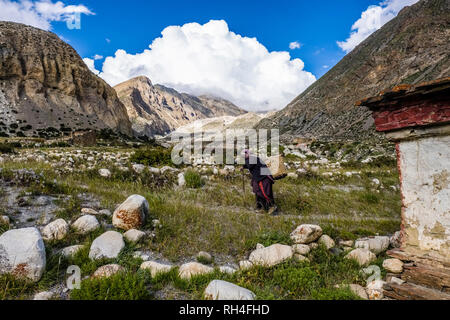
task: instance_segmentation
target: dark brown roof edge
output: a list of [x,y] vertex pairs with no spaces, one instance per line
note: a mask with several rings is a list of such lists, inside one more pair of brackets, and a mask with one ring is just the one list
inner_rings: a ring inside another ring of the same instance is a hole
[[390,90],[385,90],[380,92],[377,96],[366,98],[355,103],[356,106],[363,106],[371,108],[376,108],[380,104],[390,101],[396,100],[400,100],[405,98],[409,98],[416,95],[421,95],[449,90],[450,88],[450,77],[445,77],[447,78],[443,78],[431,81],[420,83],[416,85],[402,84],[396,86]]

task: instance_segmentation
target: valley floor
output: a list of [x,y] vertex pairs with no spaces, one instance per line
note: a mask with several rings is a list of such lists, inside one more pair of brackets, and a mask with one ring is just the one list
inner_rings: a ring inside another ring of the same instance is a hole
[[[356,263],[344,258],[345,252],[341,249],[331,252],[322,247],[309,253],[309,263],[290,261],[271,268],[256,267],[231,274],[221,273],[216,269],[214,273],[193,278],[189,281],[179,279],[176,268],[167,274],[153,277],[144,272],[137,272],[143,260],[153,260],[176,265],[195,260],[200,251],[209,252],[213,257],[212,267],[229,266],[239,270],[238,261],[245,260],[258,243],[267,246],[277,243],[292,245],[290,234],[300,224],[317,224],[337,242],[373,235],[391,235],[400,229],[401,204],[397,169],[394,165],[354,162],[345,164],[326,157],[304,159],[288,156],[290,177],[275,183],[274,192],[281,214],[274,217],[255,211],[249,176],[245,177],[244,185],[240,171],[218,172],[211,167],[201,166],[189,169],[198,173],[203,183],[190,187],[178,187],[178,173],[185,169],[166,169],[164,173],[152,171],[147,167],[139,174],[130,159],[135,150],[128,148],[40,148],[36,149],[18,149],[16,154],[2,155],[0,177],[0,214],[9,218],[11,226],[1,225],[0,234],[11,228],[35,226],[39,228],[60,217],[71,224],[81,216],[81,208],[114,211],[117,206],[133,194],[143,195],[149,202],[151,215],[142,229],[146,234],[145,240],[138,244],[129,243],[117,259],[101,261],[91,261],[88,256],[90,245],[95,238],[107,230],[114,230],[110,215],[98,216],[102,227],[93,233],[82,236],[73,231],[63,240],[46,243],[47,267],[42,279],[37,284],[27,284],[6,276],[0,276],[0,299],[30,299],[36,292],[53,291],[55,299],[200,299],[207,284],[214,279],[223,279],[252,290],[259,299],[353,299],[358,298],[347,288],[336,289],[336,285],[349,284],[365,284],[365,277]],[[116,263],[126,268],[126,276],[116,276],[103,280],[84,280],[81,290],[70,292],[65,289],[66,270],[69,265],[80,265],[83,276],[89,276],[99,267],[109,263]],[[77,244],[84,245],[84,249],[71,258],[60,258],[60,249]],[[98,171],[103,168],[110,170],[109,177],[102,177]],[[375,263],[382,267],[382,254]],[[160,226],[154,224],[154,220],[159,220]]]

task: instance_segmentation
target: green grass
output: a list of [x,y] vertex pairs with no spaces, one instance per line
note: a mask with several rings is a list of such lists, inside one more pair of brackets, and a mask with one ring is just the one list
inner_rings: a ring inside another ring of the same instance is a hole
[[186,187],[196,189],[203,187],[205,185],[205,181],[204,181],[199,173],[193,170],[187,170],[184,175],[184,176],[186,183]]
[[26,300],[36,289],[36,284],[27,281],[15,279],[15,278],[9,275],[0,275],[0,300]]
[[[93,261],[88,258],[90,243],[105,230],[101,229],[87,236],[81,236],[71,231],[67,239],[46,244],[48,256],[47,270],[40,282],[32,286],[25,286],[20,283],[14,284],[14,290],[7,289],[6,298],[21,298],[38,290],[44,290],[64,280],[67,265],[79,265],[83,276],[91,275],[101,264],[118,263],[134,275],[103,281],[86,281],[83,288],[72,296],[78,299],[148,299],[155,291],[172,289],[189,298],[201,298],[205,287],[213,277],[235,283],[254,291],[259,299],[350,299],[355,298],[346,288],[336,289],[335,284],[363,283],[358,266],[340,256],[334,256],[321,249],[310,254],[310,264],[291,261],[273,268],[255,268],[229,276],[216,272],[211,275],[196,277],[190,281],[184,281],[178,278],[176,268],[171,272],[152,279],[138,272],[142,260],[133,258],[133,250],[150,250],[174,262],[194,257],[201,250],[232,263],[243,259],[260,243],[267,247],[275,243],[291,244],[290,234],[299,224],[312,223],[321,225],[325,233],[336,239],[355,239],[362,236],[392,233],[400,228],[401,199],[398,191],[393,191],[389,186],[398,184],[397,168],[388,164],[369,164],[355,168],[338,169],[334,172],[360,170],[360,176],[327,178],[320,175],[326,170],[321,168],[318,173],[309,172],[298,179],[285,179],[277,182],[274,187],[275,198],[282,214],[276,218],[253,211],[255,199],[247,176],[243,189],[241,176],[216,177],[212,180],[202,181],[199,173],[192,170],[186,171],[187,188],[175,189],[176,174],[154,175],[147,170],[139,175],[132,170],[124,172],[114,167],[112,163],[102,162],[94,169],[89,171],[59,174],[48,164],[33,161],[21,162],[8,161],[2,164],[4,169],[0,176],[10,179],[12,170],[22,168],[32,169],[45,176],[43,183],[29,185],[26,190],[34,195],[65,195],[59,203],[61,208],[55,216],[73,221],[80,213],[81,203],[77,195],[81,192],[89,193],[98,198],[102,207],[112,210],[132,194],[140,194],[148,200],[150,207],[150,215],[143,229],[147,231],[152,230],[151,219],[159,219],[163,227],[153,230],[156,236],[138,245],[127,244],[126,248],[117,259]],[[56,250],[75,244],[84,244],[85,248],[73,258],[63,259],[55,254]],[[125,292],[123,296],[113,290],[107,293],[105,287],[120,285],[134,289],[137,293]],[[98,176],[98,167],[109,167],[113,175],[109,180]],[[373,178],[379,179],[385,188],[376,190],[370,183]],[[122,148],[104,148],[109,152],[122,152],[131,150]],[[94,148],[82,148],[83,152],[97,150]],[[0,287],[5,292],[5,281]]]
[[126,274],[116,274],[109,278],[93,279],[88,279],[81,282],[81,288],[73,290],[70,296],[71,300],[110,300],[114,301],[123,300],[151,300],[151,295],[147,287],[150,285],[150,278],[144,273],[128,273]]

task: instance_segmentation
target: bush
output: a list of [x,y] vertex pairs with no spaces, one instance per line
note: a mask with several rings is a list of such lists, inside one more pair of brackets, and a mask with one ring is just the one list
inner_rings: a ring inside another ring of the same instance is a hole
[[36,289],[36,284],[28,281],[15,279],[13,276],[6,274],[4,275],[0,275],[0,300],[23,300],[28,298]]
[[14,153],[14,148],[11,144],[1,143],[0,144],[0,153],[5,154],[10,153]]
[[130,160],[131,162],[145,165],[150,166],[173,165],[171,157],[171,149],[167,149],[160,147],[154,148],[143,148],[138,150],[131,156]]
[[201,188],[205,183],[198,172],[191,170],[187,170],[184,175],[186,183],[186,186],[189,188]]
[[82,281],[80,289],[73,290],[70,296],[71,300],[110,300],[114,301],[121,300],[151,300],[151,295],[147,288],[150,284],[150,278],[144,273],[132,273],[120,274],[120,273],[108,278],[90,279]]
[[361,298],[360,298],[353,293],[349,288],[335,288],[331,289],[327,288],[320,288],[320,289],[312,291],[311,298],[314,300],[361,300]]

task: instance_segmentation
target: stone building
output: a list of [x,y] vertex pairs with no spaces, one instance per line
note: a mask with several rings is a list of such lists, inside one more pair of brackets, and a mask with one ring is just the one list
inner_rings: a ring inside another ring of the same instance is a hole
[[356,105],[368,107],[372,111],[377,131],[385,133],[388,139],[396,143],[397,154],[402,196],[402,248],[388,252],[389,255],[406,263],[401,279],[406,283],[387,285],[386,295],[398,299],[448,299],[450,292],[450,77],[416,85],[400,85],[389,91],[382,92],[377,96],[362,100]]

